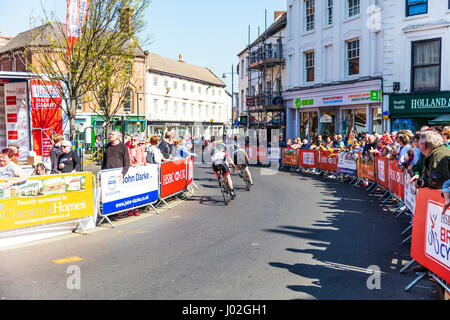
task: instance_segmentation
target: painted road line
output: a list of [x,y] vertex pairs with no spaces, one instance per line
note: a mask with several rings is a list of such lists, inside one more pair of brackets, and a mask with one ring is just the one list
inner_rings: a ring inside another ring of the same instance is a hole
[[78,256],[73,256],[75,257],[72,257],[60,259],[55,260],[51,261],[52,263],[57,264],[62,264],[74,262],[79,261],[85,260],[83,258]]

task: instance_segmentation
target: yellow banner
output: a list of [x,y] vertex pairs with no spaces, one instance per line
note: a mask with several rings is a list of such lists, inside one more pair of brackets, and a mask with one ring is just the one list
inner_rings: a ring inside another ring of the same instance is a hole
[[6,180],[0,180],[0,231],[14,229],[77,219],[90,216],[94,214],[94,189],[92,175],[91,171],[86,173],[78,173],[58,175],[35,176],[29,178],[26,182],[19,185],[15,185],[7,189],[3,189],[2,186]]

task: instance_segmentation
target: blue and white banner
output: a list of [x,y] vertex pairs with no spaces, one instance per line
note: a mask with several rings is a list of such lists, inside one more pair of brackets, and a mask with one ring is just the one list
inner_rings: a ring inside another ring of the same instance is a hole
[[347,152],[343,152],[338,154],[338,161],[337,172],[338,174],[342,174],[350,176],[357,176],[357,163],[352,154]]
[[146,204],[154,202],[158,199],[158,186],[159,182],[158,167],[157,163],[140,167],[130,167],[127,173],[120,182],[119,178],[122,168],[102,171],[100,176],[102,187],[102,214],[105,215],[116,212],[123,211],[129,208],[142,206]]

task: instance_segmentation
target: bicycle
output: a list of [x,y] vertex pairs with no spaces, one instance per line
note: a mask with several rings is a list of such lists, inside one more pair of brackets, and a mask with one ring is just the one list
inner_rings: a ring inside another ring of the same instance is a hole
[[232,198],[231,191],[225,178],[224,173],[222,169],[221,168],[218,172],[219,176],[219,184],[224,200],[224,201],[227,206],[229,202]]
[[239,164],[237,165],[239,170],[239,175],[244,181],[246,183],[247,191],[250,191],[251,187],[251,182],[249,177],[247,173],[243,164]]

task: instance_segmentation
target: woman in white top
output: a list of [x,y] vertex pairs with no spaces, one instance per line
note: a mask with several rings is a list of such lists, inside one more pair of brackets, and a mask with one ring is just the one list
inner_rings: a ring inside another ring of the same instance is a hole
[[146,162],[149,164],[161,164],[162,161],[170,161],[169,159],[165,159],[162,154],[159,148],[157,147],[159,139],[157,136],[152,136],[150,140],[150,142],[151,146],[147,149]]
[[[2,185],[2,189],[8,189],[13,185],[20,184],[26,181],[27,177],[25,172],[22,168],[12,161],[12,159],[14,156],[14,150],[10,148],[3,148],[0,153],[0,179],[7,179],[8,181]],[[12,178],[14,180],[8,180]]]
[[399,164],[400,166],[405,165],[408,161],[409,157],[408,152],[411,148],[410,144],[410,140],[407,134],[400,134],[398,137],[398,142],[399,142],[401,146],[399,156]]

